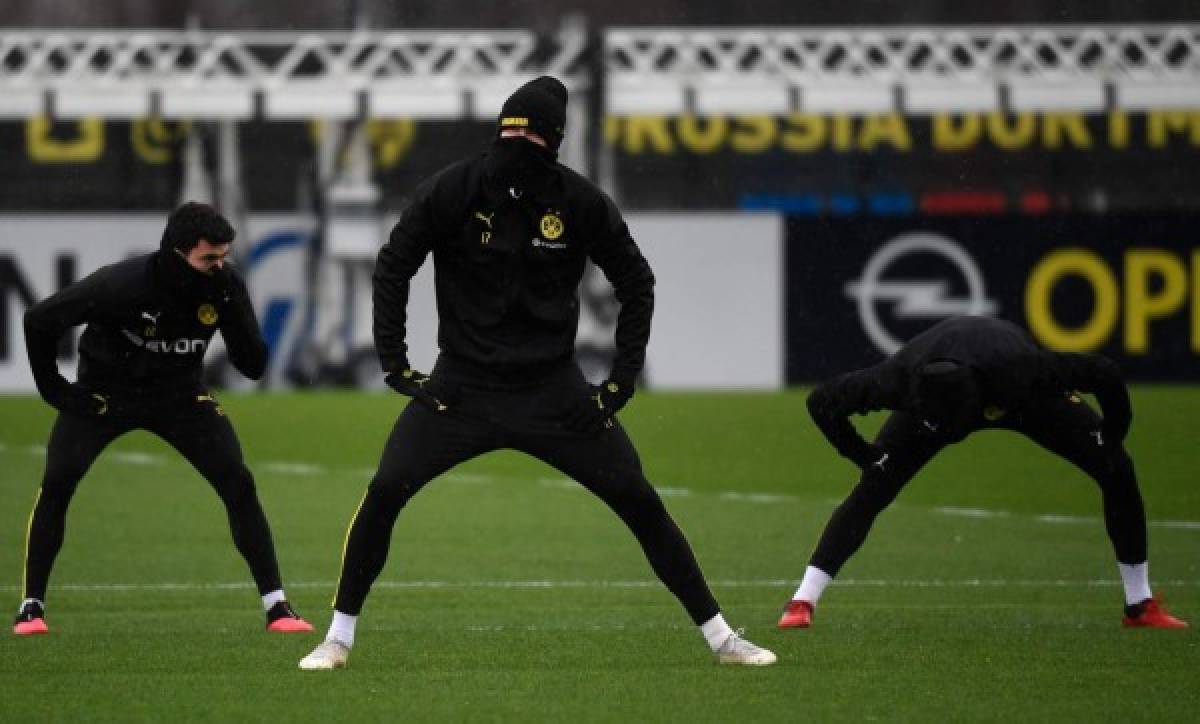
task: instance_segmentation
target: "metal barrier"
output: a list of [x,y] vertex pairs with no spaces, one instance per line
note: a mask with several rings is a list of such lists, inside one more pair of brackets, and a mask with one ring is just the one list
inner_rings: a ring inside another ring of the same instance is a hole
[[328,33],[233,33],[229,32],[0,30],[0,118],[21,118],[44,113],[66,118],[95,115],[117,118],[148,116],[197,119],[406,117],[410,118],[487,118],[516,83],[544,72],[559,75],[576,91],[604,85],[604,111],[609,114],[951,112],[990,110],[1101,110],[1200,107],[1200,24],[1150,25],[845,28],[612,28],[600,35],[602,63],[587,63],[593,47],[581,26],[541,36],[525,30],[431,31]]

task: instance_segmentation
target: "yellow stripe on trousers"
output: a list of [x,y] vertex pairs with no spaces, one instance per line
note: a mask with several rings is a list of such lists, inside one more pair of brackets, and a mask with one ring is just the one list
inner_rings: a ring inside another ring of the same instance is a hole
[[30,543],[33,519],[37,509],[42,490],[39,486],[33,506],[28,519],[25,543],[22,572],[22,599],[28,598],[27,579],[27,575]]
[[369,492],[369,488],[364,493],[347,528],[344,540],[341,558],[341,565],[333,599],[330,606],[335,606],[337,593],[340,587],[343,574],[344,576],[346,555],[348,548],[349,538],[352,530],[356,522],[366,497]]

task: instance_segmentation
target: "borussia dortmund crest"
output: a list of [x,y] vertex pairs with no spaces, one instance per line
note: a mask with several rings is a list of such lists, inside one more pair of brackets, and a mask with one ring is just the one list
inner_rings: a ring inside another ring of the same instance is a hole
[[197,311],[197,316],[200,322],[207,326],[215,325],[218,319],[218,314],[215,308],[212,304],[205,303],[200,306]]
[[556,240],[561,236],[564,230],[564,225],[562,219],[554,213],[547,213],[540,219],[540,231],[543,237],[548,240]]

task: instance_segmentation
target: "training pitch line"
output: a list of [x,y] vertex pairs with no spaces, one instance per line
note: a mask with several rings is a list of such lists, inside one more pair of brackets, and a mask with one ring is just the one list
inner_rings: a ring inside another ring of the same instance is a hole
[[[517,580],[443,581],[426,580],[422,581],[376,581],[372,589],[410,590],[465,589],[519,589],[550,590],[573,589],[638,589],[661,588],[663,584],[656,580]],[[1080,588],[1121,586],[1120,579],[854,579],[836,580],[831,584],[836,587],[899,588]],[[253,581],[235,582],[83,583],[55,584],[55,590],[90,592],[147,591],[182,592],[254,589]],[[715,580],[708,583],[715,588],[770,588],[793,587],[799,584],[799,579],[782,578],[776,579]],[[336,581],[302,581],[287,583],[288,589],[335,589]],[[1169,580],[1156,582],[1157,587],[1200,587],[1200,580]],[[0,591],[17,591],[18,585],[2,585]]]
[[[257,461],[249,464],[252,470],[261,474],[303,477],[345,475],[369,480],[376,471],[372,468],[335,468],[299,461]],[[787,494],[743,491],[708,492],[698,493],[686,487],[666,486],[655,486],[660,496],[666,498],[714,497],[722,501],[757,504],[799,503],[812,501],[800,496]],[[1026,519],[1048,524],[1097,524],[1103,521],[1100,517],[1053,514],[1016,515],[1006,511],[946,506],[931,507],[934,514],[979,519]],[[511,481],[532,481],[543,487],[568,490],[583,491],[582,486],[568,478],[546,477],[505,476],[450,472],[438,477],[445,482],[470,485],[486,485],[494,482]],[[103,458],[119,464],[155,467],[171,464],[188,465],[180,457],[151,453],[115,451],[106,453]],[[1176,520],[1148,520],[1147,526],[1165,529],[1200,530],[1200,521]],[[11,451],[39,457],[45,457],[46,449],[43,445],[10,446],[0,441],[0,453]],[[840,499],[828,502],[840,503]]]

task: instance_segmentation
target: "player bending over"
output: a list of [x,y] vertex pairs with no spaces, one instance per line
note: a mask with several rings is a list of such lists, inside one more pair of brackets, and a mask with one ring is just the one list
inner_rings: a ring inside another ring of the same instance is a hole
[[[1039,347],[1022,329],[1008,322],[984,317],[959,317],[942,322],[916,337],[884,363],[835,378],[812,391],[807,405],[816,424],[838,452],[863,470],[858,484],[833,513],[817,545],[799,587],[778,623],[781,628],[809,627],[814,608],[826,586],[863,543],[876,516],[892,502],[906,483],[943,447],[960,441],[976,430],[993,428],[1017,431],[1087,472],[1100,486],[1106,528],[1115,551],[1125,593],[1124,626],[1183,628],[1188,624],[1170,615],[1152,594],[1148,580],[1146,519],[1133,464],[1122,444],[1132,419],[1129,397],[1115,364],[1101,356],[1053,353]],[[893,410],[873,443],[867,443],[846,418],[876,410]],[[1100,417],[1078,396],[1080,392],[1095,393],[1104,416]]]

